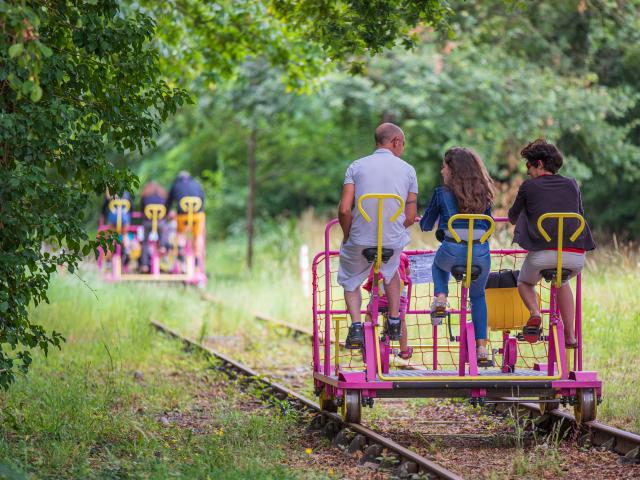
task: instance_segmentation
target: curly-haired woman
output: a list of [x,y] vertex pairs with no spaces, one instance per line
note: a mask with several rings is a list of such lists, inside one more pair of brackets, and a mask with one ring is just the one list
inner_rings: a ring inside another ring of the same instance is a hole
[[439,217],[439,222],[436,237],[443,242],[436,253],[432,269],[435,296],[431,309],[433,315],[441,315],[446,313],[449,277],[453,265],[466,265],[468,242],[471,241],[475,244],[473,248],[472,264],[481,267],[480,275],[471,283],[469,294],[476,341],[478,363],[484,363],[488,361],[486,346],[487,330],[487,308],[485,294],[485,284],[490,271],[490,256],[489,241],[480,244],[479,240],[489,228],[489,221],[475,221],[472,238],[468,238],[468,220],[455,220],[452,226],[462,241],[458,244],[447,229],[448,221],[454,215],[460,213],[491,215],[491,208],[494,198],[493,183],[480,157],[470,149],[456,147],[450,149],[445,153],[441,171],[445,185],[436,188],[430,202],[421,219],[420,226],[423,231],[431,231]]
[[[538,330],[538,334],[525,335],[525,339],[531,342],[538,341],[541,319],[535,288],[541,277],[541,270],[555,268],[557,264],[557,220],[549,219],[544,226],[552,241],[548,243],[537,230],[537,219],[545,213],[560,212],[573,212],[584,216],[580,190],[576,180],[564,177],[557,173],[563,164],[563,156],[556,146],[543,139],[537,139],[523,148],[519,154],[526,160],[527,173],[530,178],[521,184],[516,198],[508,213],[509,220],[512,224],[516,224],[513,241],[529,252],[524,261],[518,279],[519,293],[530,312],[527,326]],[[576,219],[566,219],[563,236],[563,267],[571,271],[569,278],[576,276],[583,268],[585,260],[585,251],[592,250],[596,247],[587,224],[575,242],[569,239],[579,225]],[[572,291],[567,278],[558,290],[558,305],[564,325],[565,343],[568,348],[575,348],[577,344],[574,327],[575,309]]]

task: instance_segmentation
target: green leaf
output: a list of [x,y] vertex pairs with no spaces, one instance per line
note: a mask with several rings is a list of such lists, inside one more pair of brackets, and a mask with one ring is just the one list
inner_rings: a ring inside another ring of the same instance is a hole
[[32,80],[28,80],[22,84],[22,88],[21,89],[23,94],[28,94],[32,91],[35,84]]
[[41,87],[37,84],[36,83],[31,91],[30,97],[33,102],[37,102],[41,99],[43,92]]
[[24,45],[21,43],[16,43],[10,47],[8,51],[9,55],[10,58],[14,58],[18,56],[22,53],[24,49]]
[[44,57],[49,58],[53,53],[53,51],[46,45],[39,41],[37,41],[36,44]]

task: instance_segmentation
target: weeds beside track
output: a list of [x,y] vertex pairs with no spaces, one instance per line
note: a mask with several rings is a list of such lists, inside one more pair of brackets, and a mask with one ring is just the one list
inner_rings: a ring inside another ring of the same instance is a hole
[[[443,467],[364,426],[358,424],[344,423],[337,414],[321,411],[319,405],[314,402],[282,385],[265,378],[251,368],[247,367],[223,354],[201,345],[156,321],[151,321],[152,325],[157,329],[183,342],[187,347],[199,350],[207,356],[213,357],[220,361],[223,368],[233,376],[241,375],[259,386],[263,392],[271,394],[280,401],[285,401],[296,408],[309,410],[317,412],[325,417],[325,421],[320,421],[316,423],[321,425],[328,434],[335,433],[335,438],[342,436],[346,442],[349,435],[344,429],[355,432],[356,436],[349,442],[349,446],[367,447],[365,455],[369,452],[369,457],[362,457],[371,461],[377,460],[382,446],[402,458],[402,462],[398,461],[398,469],[407,473],[430,473],[431,477],[452,480],[459,480],[461,477]],[[367,441],[363,442],[356,435],[366,437]]]

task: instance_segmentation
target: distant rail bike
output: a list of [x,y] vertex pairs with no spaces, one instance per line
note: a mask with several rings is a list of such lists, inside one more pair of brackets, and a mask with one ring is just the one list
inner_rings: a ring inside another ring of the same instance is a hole
[[[142,212],[131,212],[131,202],[126,199],[114,199],[109,201],[108,208],[116,217],[115,231],[120,239],[113,247],[113,251],[105,252],[99,249],[98,265],[106,280],[115,282],[122,281],[174,281],[203,286],[207,281],[203,257],[197,265],[194,249],[193,223],[195,215],[201,215],[202,200],[197,197],[183,197],[180,201],[180,206],[187,213],[183,215],[185,224],[183,236],[176,232],[176,220],[166,220],[167,212],[164,204],[147,204]],[[140,265],[140,261],[144,248],[148,257],[149,269],[148,273],[134,273]],[[161,220],[166,222],[165,240],[161,242],[160,227]],[[98,233],[114,229],[111,225],[101,223],[98,228]],[[124,224],[123,218],[130,215],[132,222]],[[126,244],[130,245],[126,252],[122,246]]]
[[[409,304],[403,319],[407,326],[407,339],[414,352],[410,360],[400,359],[396,342],[391,342],[385,330],[386,313],[378,308],[380,267],[384,254],[380,241],[382,234],[382,196],[368,195],[378,199],[378,235],[377,254],[372,264],[375,274],[371,296],[371,320],[364,323],[364,345],[362,349],[349,350],[344,347],[349,321],[341,287],[336,282],[339,252],[330,248],[330,233],[338,220],[331,221],[326,225],[324,247],[313,259],[313,364],[315,392],[323,409],[330,411],[340,410],[344,421],[360,423],[362,406],[372,406],[375,398],[446,397],[462,397],[480,404],[491,401],[538,402],[543,411],[558,408],[561,403],[573,406],[578,423],[594,420],[601,397],[602,385],[595,372],[583,370],[581,273],[575,279],[575,330],[578,344],[575,350],[565,348],[563,325],[557,303],[557,288],[570,272],[562,267],[562,242],[559,242],[557,268],[543,271],[544,280],[536,286],[543,318],[541,335],[535,343],[525,341],[522,333],[529,315],[515,288],[487,288],[489,365],[478,366],[474,330],[468,305],[468,289],[478,267],[470,263],[454,266],[449,298],[451,306],[441,324],[431,316],[430,303],[433,296],[433,283],[417,277],[428,268],[436,252],[431,250],[405,251],[413,268],[406,288]],[[491,249],[492,271],[517,270],[528,252],[519,249]],[[545,239],[550,240],[543,224],[549,218],[556,218],[561,239],[564,220],[569,217],[579,220],[579,227],[573,234],[574,239],[584,229],[584,219],[577,214],[552,213],[539,217],[538,228]],[[461,240],[451,225],[455,219],[467,219],[471,231],[474,220],[489,219],[491,227],[480,241],[487,241],[496,224],[507,219],[465,214],[452,217],[448,225],[456,242]],[[366,221],[371,221],[359,198],[358,207]],[[399,211],[404,208],[404,201],[398,196]],[[474,242],[468,242],[468,260]]]

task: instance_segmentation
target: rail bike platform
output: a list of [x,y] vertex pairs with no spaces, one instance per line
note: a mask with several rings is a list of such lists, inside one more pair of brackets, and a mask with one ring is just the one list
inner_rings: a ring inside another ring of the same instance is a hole
[[[582,319],[582,274],[575,277],[575,326],[578,348],[571,350],[565,347],[563,321],[559,317],[554,283],[539,282],[536,288],[543,318],[539,340],[531,343],[524,340],[523,333],[529,314],[515,288],[487,290],[489,366],[479,366],[475,354],[475,338],[471,321],[466,280],[450,280],[447,319],[440,324],[432,323],[430,306],[433,295],[433,283],[421,278],[435,255],[435,250],[412,250],[403,252],[409,257],[412,272],[407,286],[408,307],[402,321],[406,322],[408,343],[413,349],[413,356],[407,361],[398,357],[399,343],[390,341],[385,329],[385,314],[376,311],[369,322],[364,323],[364,345],[362,349],[346,349],[344,343],[350,322],[343,296],[343,289],[337,283],[339,251],[331,248],[331,233],[338,220],[327,223],[325,231],[325,248],[315,256],[312,267],[313,281],[313,374],[315,391],[323,408],[330,411],[340,409],[345,421],[360,422],[362,406],[372,406],[375,398],[453,397],[466,398],[478,403],[507,398],[517,402],[539,402],[542,411],[558,408],[560,404],[573,406],[578,422],[594,420],[602,392],[602,383],[595,372],[583,370]],[[520,249],[491,249],[492,271],[518,270],[527,252]],[[507,219],[494,219],[499,224]]]
[[[160,222],[165,221],[166,207],[162,204],[147,204],[143,212],[131,211],[132,224],[122,225],[123,215],[130,212],[132,206],[128,200],[111,200],[108,207],[116,216],[115,232],[119,235],[120,241],[113,246],[113,251],[106,252],[99,248],[98,267],[103,273],[103,278],[110,282],[179,282],[187,284],[203,286],[208,282],[204,267],[204,256],[198,265],[194,251],[194,238],[192,230],[195,215],[200,214],[202,200],[197,197],[182,197],[181,205],[187,213],[186,218],[185,235],[177,235],[175,226],[169,229],[168,247],[160,244]],[[149,257],[148,273],[136,272],[135,263],[139,268],[142,251],[142,247],[145,242]],[[98,233],[114,229],[108,225],[99,224]],[[131,247],[124,252],[124,236]]]

